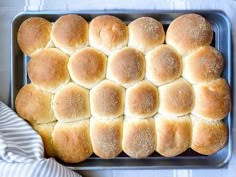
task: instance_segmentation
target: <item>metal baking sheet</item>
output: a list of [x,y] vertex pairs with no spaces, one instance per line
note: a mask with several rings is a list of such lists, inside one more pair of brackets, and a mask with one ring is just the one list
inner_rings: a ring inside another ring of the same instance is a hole
[[[122,10],[112,10],[110,11],[67,11],[53,12],[49,11],[41,12],[24,12],[17,15],[12,21],[11,54],[11,106],[14,110],[14,100],[20,88],[24,85],[30,82],[27,76],[27,64],[30,58],[24,55],[17,44],[17,32],[21,23],[26,19],[33,16],[40,16],[54,23],[61,15],[70,14],[77,14],[82,16],[89,22],[93,18],[99,15],[106,14],[114,15],[119,18],[127,24],[138,17],[149,16],[159,20],[163,25],[165,30],[167,29],[169,24],[177,17],[186,13],[197,13],[203,16],[211,23],[214,33],[213,41],[211,45],[220,51],[225,59],[224,64],[224,70],[221,76],[226,79],[233,89],[233,76],[231,71],[232,67],[231,48],[231,26],[228,18],[223,12],[219,11],[170,11]],[[229,161],[231,156],[232,138],[232,110],[224,120],[228,127],[229,131],[229,138],[227,143],[223,149],[214,155],[206,156],[198,154],[190,149],[183,153],[175,157],[167,158],[162,156],[155,152],[149,157],[142,159],[133,159],[122,153],[117,158],[106,160],[100,158],[93,154],[90,158],[83,162],[72,164],[67,164],[57,160],[64,165],[74,170],[84,170],[107,169],[139,169],[143,168],[148,169],[153,168],[215,168],[225,166]]]

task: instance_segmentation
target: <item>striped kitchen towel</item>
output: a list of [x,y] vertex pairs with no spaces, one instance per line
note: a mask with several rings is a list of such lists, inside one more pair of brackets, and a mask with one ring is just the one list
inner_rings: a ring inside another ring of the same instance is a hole
[[80,175],[74,172],[63,166],[56,161],[52,158],[46,159],[44,157],[44,152],[43,143],[41,138],[31,127],[28,123],[19,117],[18,117],[16,113],[6,106],[4,103],[0,102],[0,176],[3,177],[80,177]]

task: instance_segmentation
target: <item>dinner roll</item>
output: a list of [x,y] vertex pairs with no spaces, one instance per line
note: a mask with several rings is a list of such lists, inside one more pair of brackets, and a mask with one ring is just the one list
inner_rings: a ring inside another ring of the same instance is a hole
[[124,102],[125,92],[124,88],[113,82],[108,80],[104,80],[91,89],[90,93],[90,97],[91,113],[94,117],[99,118],[113,118],[121,116],[124,112],[123,108],[124,106]]
[[116,82],[127,88],[128,87],[133,84],[144,78],[145,72],[145,59],[142,53],[135,49],[133,48],[127,47],[115,52],[109,56],[108,60],[107,73],[107,78]]
[[189,52],[202,46],[211,44],[213,37],[213,33],[211,25],[203,16],[196,14],[185,14],[178,17],[170,23],[166,33],[166,43],[172,46],[173,47],[183,56],[189,53]]
[[178,116],[185,115],[191,112],[194,102],[194,95],[192,87],[188,82],[181,78],[168,84],[159,87],[159,96],[160,101],[158,113],[171,116]]
[[97,119],[93,117],[91,118],[90,123],[90,134],[93,150],[96,155],[102,158],[107,159],[113,158],[117,156],[121,153],[122,149],[122,138],[123,120],[123,116],[120,116],[122,117],[111,119]]
[[52,24],[47,20],[43,18],[39,17],[31,17],[27,19],[21,24],[17,33],[17,41],[21,50],[22,50],[24,54],[31,56],[35,51],[48,47],[52,47],[53,46],[50,40],[50,35],[52,28]]
[[192,122],[192,141],[191,148],[195,151],[201,154],[208,155],[210,155],[215,153],[221,150],[227,142],[228,138],[228,129],[226,125],[226,124],[221,121],[217,120],[210,120],[199,118],[200,117],[191,116]]
[[163,27],[161,23],[155,19],[150,17],[140,17],[131,22],[128,26],[129,33],[129,37],[128,46],[136,48],[144,53],[151,49],[160,44],[163,44],[165,39],[165,33]]
[[77,120],[87,118],[91,117],[90,116],[89,93],[90,92],[86,89],[81,87],[72,82],[68,84],[67,84],[57,92],[56,93],[53,99],[53,108],[56,119],[64,122]]
[[195,103],[192,112],[195,115],[199,117],[207,118],[212,119],[217,119],[219,120],[225,118],[230,111],[231,109],[231,105],[230,90],[229,86],[225,80],[221,78],[210,82],[201,84],[197,84],[193,86],[195,94]]
[[32,84],[28,84],[28,85],[23,86],[18,93],[15,100],[15,108],[18,115],[31,123],[46,123],[51,122],[55,120],[53,112],[51,108],[52,96],[52,94],[43,91],[37,88]]
[[128,41],[128,28],[124,22],[123,22],[118,18],[114,16],[108,15],[101,15],[92,19],[89,26],[89,40],[90,46],[94,47],[104,52],[105,54],[110,55],[114,50],[119,49],[127,45]]
[[123,128],[123,134],[122,147],[124,152],[129,156],[135,158],[143,158],[147,157],[155,151],[156,145],[156,137],[155,124],[153,118],[139,119],[131,118],[126,116],[124,121]]
[[157,88],[151,83],[150,82],[145,80],[138,83],[131,87],[126,90],[125,107],[125,115],[130,116],[128,117],[143,118],[153,116],[157,111],[159,103],[159,97]]
[[68,57],[68,56],[63,53],[59,50],[55,48],[51,48],[49,49],[44,49],[34,54],[30,60],[28,64],[28,75],[32,83],[41,89],[50,92],[55,93],[58,88],[69,81],[70,77],[67,69]]
[[206,82],[219,78],[223,70],[223,64],[224,60],[220,52],[214,48],[210,46],[203,46],[196,50],[191,53],[185,57],[183,59],[183,77],[190,82],[190,83],[195,84],[202,82]]
[[158,47],[154,49],[147,53],[146,58],[146,78],[158,86],[165,84],[179,78],[182,72],[182,60],[178,53],[172,48],[170,46],[166,45],[159,45]]
[[93,151],[92,152],[92,147],[90,139],[89,124],[89,119],[85,120],[77,121],[67,123],[57,122],[57,123],[52,134],[53,145],[58,158],[64,162],[67,163],[75,163],[80,162],[85,160],[92,155]]
[[54,157],[56,156],[53,146],[52,141],[52,137],[51,135],[53,131],[56,124],[56,122],[50,122],[52,123],[38,124],[34,124],[32,125],[33,127],[38,133],[41,137],[43,141],[44,147],[45,152],[44,152],[46,157]]
[[68,69],[71,77],[74,82],[82,86],[90,89],[91,88],[101,80],[105,78],[106,71],[107,57],[101,52],[93,48],[87,47],[82,49],[75,52],[70,58],[68,64]]
[[72,14],[67,14],[69,15],[64,15],[57,19],[52,27],[51,38],[55,45],[57,47],[63,51],[65,53],[71,55],[76,49],[81,48],[88,44],[88,22],[82,17],[78,15]]
[[169,157],[178,155],[182,153],[187,150],[190,146],[191,140],[191,135],[192,129],[191,120],[189,116],[189,115],[181,117],[170,117],[162,115],[157,115],[155,116],[155,120],[157,139],[157,144],[156,151],[162,155],[166,157]]

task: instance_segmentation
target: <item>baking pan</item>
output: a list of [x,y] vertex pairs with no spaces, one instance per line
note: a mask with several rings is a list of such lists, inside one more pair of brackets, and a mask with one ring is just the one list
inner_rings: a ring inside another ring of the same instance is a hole
[[[186,13],[197,13],[203,16],[211,23],[214,33],[213,41],[211,45],[220,51],[225,59],[224,64],[224,70],[221,76],[226,79],[233,89],[232,75],[231,70],[232,65],[231,52],[231,26],[228,18],[223,12],[219,11],[161,11],[139,10],[112,10],[110,11],[67,11],[53,12],[49,11],[41,12],[24,12],[19,14],[14,18],[12,23],[11,52],[11,106],[14,110],[14,100],[20,88],[24,85],[30,82],[27,75],[27,64],[30,58],[24,55],[17,44],[17,32],[21,23],[26,19],[33,16],[40,16],[54,23],[61,15],[70,14],[78,14],[84,17],[87,21],[91,21],[91,19],[99,15],[108,14],[116,16],[126,23],[128,23],[137,18],[143,16],[150,16],[160,21],[166,30],[171,22],[177,17]],[[229,161],[231,156],[232,136],[232,110],[224,120],[228,127],[229,140],[223,149],[214,155],[206,156],[198,154],[190,149],[183,153],[175,157],[167,158],[162,156],[155,152],[149,157],[142,159],[133,159],[122,153],[117,158],[106,160],[100,158],[93,154],[90,158],[83,162],[72,164],[67,164],[57,160],[64,165],[74,170],[117,169],[136,169],[147,168],[145,169],[154,168],[213,168],[225,166]]]

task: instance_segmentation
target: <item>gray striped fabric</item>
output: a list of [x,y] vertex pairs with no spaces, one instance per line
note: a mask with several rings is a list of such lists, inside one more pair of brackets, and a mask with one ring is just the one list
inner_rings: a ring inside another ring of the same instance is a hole
[[52,158],[48,159],[44,159],[43,155],[44,151],[42,140],[40,136],[35,132],[27,122],[17,116],[18,115],[4,104],[5,103],[0,102],[0,176],[3,177],[66,177],[80,177],[80,175],[68,169],[57,162]]

